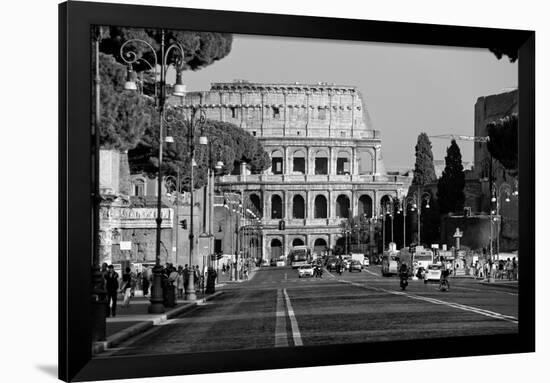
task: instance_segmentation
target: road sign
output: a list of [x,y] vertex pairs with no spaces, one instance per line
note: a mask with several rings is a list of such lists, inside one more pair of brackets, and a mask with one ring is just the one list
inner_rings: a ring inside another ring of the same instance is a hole
[[132,242],[130,241],[120,241],[120,250],[130,250],[132,249],[131,244],[132,246]]

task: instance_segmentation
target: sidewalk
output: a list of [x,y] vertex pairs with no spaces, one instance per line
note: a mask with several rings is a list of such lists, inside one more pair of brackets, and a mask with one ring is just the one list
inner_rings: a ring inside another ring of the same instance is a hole
[[106,340],[101,342],[95,342],[93,345],[93,354],[99,354],[108,348],[112,348],[134,336],[179,315],[221,295],[224,292],[218,291],[209,295],[203,296],[201,291],[197,291],[197,301],[187,301],[178,299],[176,307],[172,308],[166,308],[165,312],[161,314],[148,314],[148,308],[150,304],[149,298],[145,297],[133,297],[129,306],[124,308],[117,304],[117,316],[106,318]]

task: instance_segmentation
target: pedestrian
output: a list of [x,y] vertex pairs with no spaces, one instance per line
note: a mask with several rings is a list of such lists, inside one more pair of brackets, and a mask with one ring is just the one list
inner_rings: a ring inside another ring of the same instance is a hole
[[176,286],[178,294],[178,298],[182,299],[183,297],[184,283],[184,277],[183,268],[180,264],[180,266],[178,266],[178,273],[176,281]]
[[193,268],[194,286],[196,291],[199,286],[200,282],[200,274],[199,267],[198,265],[194,265],[196,266]]
[[512,260],[513,274],[513,280],[517,280],[518,276],[518,261],[517,263],[515,256]]
[[109,264],[107,272],[105,276],[105,282],[107,293],[107,311],[106,316],[108,317],[110,316],[115,317],[116,315],[117,297],[119,284],[118,281],[118,274],[114,270],[114,266]]
[[512,261],[508,258],[505,266],[507,278],[509,281],[512,280],[513,274],[513,268]]
[[248,280],[248,266],[245,265],[243,269],[244,280]]
[[131,297],[131,286],[132,282],[131,269],[128,267],[126,267],[125,271],[122,276],[122,282],[120,290],[123,295],[123,302],[121,306],[125,308],[129,306],[130,301]]
[[137,275],[134,269],[130,273],[131,280],[130,287],[130,292],[132,299],[135,295],[135,291],[137,286]]

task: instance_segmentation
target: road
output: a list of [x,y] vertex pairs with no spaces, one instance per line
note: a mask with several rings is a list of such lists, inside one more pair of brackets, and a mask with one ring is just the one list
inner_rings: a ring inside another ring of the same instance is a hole
[[261,268],[250,281],[225,285],[221,296],[160,325],[109,351],[104,355],[144,355],[148,354],[213,351],[362,342],[374,342],[394,340],[474,335],[510,334],[518,331],[517,309],[518,301],[517,293],[489,286],[481,285],[470,279],[451,279],[451,290],[444,292],[439,291],[436,284],[425,284],[421,281],[411,281],[405,292],[399,289],[398,277],[381,277],[379,267],[372,266],[362,272],[345,272],[340,276],[325,272],[322,278],[298,278],[297,271],[290,268]]

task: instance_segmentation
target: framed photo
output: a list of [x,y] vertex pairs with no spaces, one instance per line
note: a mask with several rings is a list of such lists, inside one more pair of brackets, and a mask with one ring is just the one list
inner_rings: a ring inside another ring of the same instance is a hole
[[59,5],[60,81],[59,378],[66,381],[83,381],[533,352],[535,343],[534,316],[534,32],[514,30],[79,2],[72,1]]

